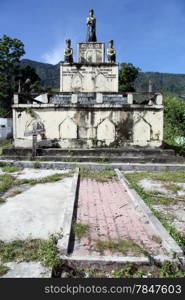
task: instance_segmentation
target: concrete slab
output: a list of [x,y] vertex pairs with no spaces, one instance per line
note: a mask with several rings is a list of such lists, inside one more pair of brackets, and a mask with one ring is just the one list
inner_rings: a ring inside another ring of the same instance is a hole
[[158,191],[164,194],[169,194],[168,188],[167,190],[164,186],[164,181],[163,183],[158,181],[153,180],[148,178],[145,178],[141,180],[140,179],[139,184],[144,190],[149,191]]
[[6,199],[6,202],[0,205],[0,240],[7,242],[18,239],[24,240],[28,238],[39,239],[48,239],[50,234],[61,232],[63,226],[64,214],[65,208],[70,197],[70,192],[72,184],[72,177],[68,177],[60,181],[43,184],[38,184],[23,192],[13,197]]
[[38,179],[49,176],[56,174],[63,174],[69,172],[69,169],[62,170],[52,169],[42,169],[24,168],[24,169],[18,172],[13,173],[11,174],[17,178],[15,179]]
[[6,264],[6,265],[9,269],[9,271],[4,275],[0,278],[51,278],[51,269],[42,265],[40,262],[11,262]]
[[152,205],[153,208],[163,214],[168,221],[177,231],[182,233],[183,235],[185,231],[185,214],[184,201],[180,201],[176,203],[178,204],[170,205]]

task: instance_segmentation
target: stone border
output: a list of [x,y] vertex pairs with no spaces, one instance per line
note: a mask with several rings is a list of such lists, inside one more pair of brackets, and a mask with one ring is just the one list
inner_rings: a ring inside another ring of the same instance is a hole
[[62,234],[62,238],[58,240],[57,247],[60,254],[67,254],[68,252],[69,243],[71,231],[73,216],[74,206],[77,194],[78,183],[79,179],[79,168],[76,168],[72,183],[70,194],[69,198],[66,204],[64,215],[63,227],[62,228],[63,232]]
[[[166,170],[170,171],[181,170],[185,170],[185,164],[171,164],[165,163],[167,164],[157,163],[148,163],[144,164],[136,163],[102,163],[74,162],[65,162],[45,161],[39,161],[40,167],[40,168],[47,169],[53,168],[54,169],[61,169],[78,167],[82,167],[90,169],[94,169],[98,170],[103,169],[113,169],[118,168],[123,171],[161,171]],[[28,161],[10,160],[4,159],[3,161],[1,158],[0,162],[0,166],[11,165],[22,167],[32,168],[35,162],[36,161]]]
[[178,258],[174,258],[167,256],[160,255],[152,257],[148,257],[144,256],[140,257],[134,256],[126,256],[122,257],[112,256],[73,256],[61,255],[60,258],[62,262],[73,266],[82,267],[92,267],[97,268],[101,270],[113,269],[120,268],[124,265],[128,263],[132,264],[133,263],[139,265],[156,263],[160,263],[162,264],[166,262],[170,262],[180,264],[183,268],[183,264]]
[[163,246],[165,247],[167,251],[169,251],[172,256],[183,256],[183,251],[178,245],[176,242],[169,234],[160,222],[154,215],[150,209],[143,200],[134,189],[129,188],[128,182],[124,176],[122,174],[119,169],[115,169],[115,171],[122,185],[127,192],[133,202],[135,206],[141,208],[148,220],[157,235],[159,235],[162,241]]

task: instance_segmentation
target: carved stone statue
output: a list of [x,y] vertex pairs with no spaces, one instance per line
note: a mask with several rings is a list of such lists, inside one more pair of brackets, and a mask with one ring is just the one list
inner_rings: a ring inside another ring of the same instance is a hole
[[92,8],[89,12],[89,17],[88,17],[86,22],[87,24],[87,37],[86,42],[95,42],[97,41],[96,34],[96,19],[94,17],[94,11]]
[[108,62],[113,63],[117,62],[116,61],[116,51],[113,47],[113,40],[110,40],[109,43],[109,49],[108,47],[107,52]]
[[66,41],[66,47],[64,51],[64,61],[67,63],[71,63],[69,64],[73,63],[73,49],[71,47],[71,40],[69,39],[67,40]]

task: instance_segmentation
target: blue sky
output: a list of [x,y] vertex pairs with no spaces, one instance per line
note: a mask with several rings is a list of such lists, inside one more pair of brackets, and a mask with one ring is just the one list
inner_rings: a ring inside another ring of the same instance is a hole
[[185,73],[185,0],[92,0],[20,0],[0,0],[0,36],[7,34],[8,36],[22,40],[25,46],[26,53],[24,58],[55,64],[59,61],[63,59],[63,51],[66,37],[72,39],[72,45],[76,55],[77,42],[85,41],[86,33],[86,19],[89,9],[93,8],[95,11],[95,16],[97,20],[97,39],[107,44],[110,39],[114,39],[114,45],[117,50],[117,61],[122,62],[130,62],[144,71],[153,71],[173,73]]

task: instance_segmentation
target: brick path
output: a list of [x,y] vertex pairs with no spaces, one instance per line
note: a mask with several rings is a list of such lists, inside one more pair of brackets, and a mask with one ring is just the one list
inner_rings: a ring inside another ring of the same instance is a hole
[[89,179],[81,179],[79,190],[79,195],[77,207],[77,214],[76,223],[86,224],[89,225],[89,229],[86,235],[79,240],[75,236],[74,247],[72,255],[79,256],[94,256],[103,255],[126,256],[143,256],[143,253],[136,254],[136,252],[131,249],[124,253],[107,250],[100,252],[96,246],[96,240],[107,241],[113,241],[118,242],[122,240],[131,240],[153,255],[165,254],[165,252],[160,245],[152,240],[152,236],[156,235],[143,214],[136,209],[133,204],[127,193],[124,189],[120,182],[114,179],[106,183],[102,183]]

